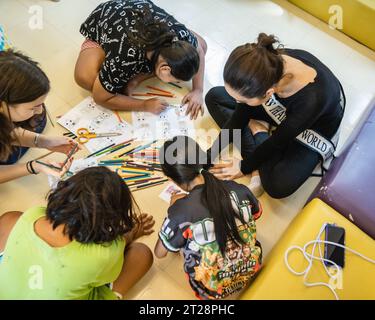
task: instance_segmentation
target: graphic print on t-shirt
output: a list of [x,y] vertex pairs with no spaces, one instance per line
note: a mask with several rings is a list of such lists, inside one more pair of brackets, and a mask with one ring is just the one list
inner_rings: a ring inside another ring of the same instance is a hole
[[[255,203],[256,199],[250,196],[245,198],[243,193],[239,196],[237,192],[231,191],[232,202],[237,211],[243,219],[244,223],[237,219],[238,232],[243,242],[239,244],[229,238],[223,255],[216,240],[213,218],[209,217],[202,218],[192,222],[179,222],[175,221],[172,213],[171,218],[166,218],[159,236],[166,248],[171,251],[177,252],[181,246],[184,258],[184,269],[189,277],[189,282],[198,297],[204,299],[222,299],[244,288],[259,269],[261,264],[261,248],[260,244],[256,239],[256,229],[255,220],[260,214],[260,207]],[[194,210],[199,210],[199,206],[197,206]]]
[[128,0],[126,1],[108,1],[99,5],[81,26],[80,31],[83,36],[98,43],[105,52],[105,59],[99,72],[99,79],[103,87],[108,91],[112,93],[123,93],[128,82],[135,76],[139,74],[148,74],[152,72],[151,62],[147,58],[145,50],[130,43],[128,36],[130,32],[135,33],[139,32],[134,27],[137,21],[137,15],[139,12],[144,13],[146,9],[155,21],[165,23],[176,36],[180,40],[187,41],[197,48],[198,42],[194,34],[172,16],[148,0]]

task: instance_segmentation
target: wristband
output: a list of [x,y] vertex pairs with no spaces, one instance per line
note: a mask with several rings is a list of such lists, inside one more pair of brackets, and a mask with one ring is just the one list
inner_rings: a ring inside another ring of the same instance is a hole
[[26,168],[29,173],[29,174],[33,174],[33,172],[31,170],[29,164],[30,166],[30,161],[26,163]]
[[37,148],[38,147],[38,143],[40,135],[41,134],[37,133],[34,138],[34,144]]
[[32,174],[36,175],[39,173],[37,172],[36,172],[33,166],[33,162],[35,161],[30,161],[29,164],[30,169],[32,173]]

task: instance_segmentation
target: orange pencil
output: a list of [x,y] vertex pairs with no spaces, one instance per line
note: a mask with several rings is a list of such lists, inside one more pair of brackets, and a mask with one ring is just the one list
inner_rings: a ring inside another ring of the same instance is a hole
[[133,93],[132,96],[149,97],[147,96],[150,96],[146,93]]
[[161,92],[165,94],[173,95],[174,94],[168,91],[164,90],[163,90],[159,88],[151,86],[147,86],[147,88]]
[[171,94],[153,93],[149,92],[148,91],[147,96],[158,96],[165,97],[174,98],[175,96]]
[[118,112],[119,111],[116,111],[114,112],[118,119],[119,123],[123,123],[123,122]]

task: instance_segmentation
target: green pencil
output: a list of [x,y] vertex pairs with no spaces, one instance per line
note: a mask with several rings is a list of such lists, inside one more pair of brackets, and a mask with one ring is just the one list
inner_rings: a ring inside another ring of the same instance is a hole
[[62,168],[54,166],[55,165],[45,163],[38,160],[35,160],[36,163],[43,165],[52,169],[54,169],[60,171],[62,170]]

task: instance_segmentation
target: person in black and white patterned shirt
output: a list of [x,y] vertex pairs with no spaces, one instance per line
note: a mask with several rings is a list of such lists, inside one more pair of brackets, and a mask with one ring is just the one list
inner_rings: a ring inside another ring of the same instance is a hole
[[165,11],[148,0],[118,0],[104,2],[98,6],[81,26],[80,31],[86,39],[84,43],[76,65],[75,76],[76,82],[85,89],[92,91],[94,99],[100,104],[110,109],[132,111],[148,111],[157,114],[163,111],[167,105],[166,101],[158,98],[143,100],[130,97],[131,93],[140,82],[155,75],[164,82],[192,81],[193,90],[185,96],[182,103],[188,103],[187,113],[194,119],[198,118],[199,112],[203,113],[203,82],[205,55],[207,48],[204,39],[190,30]]

